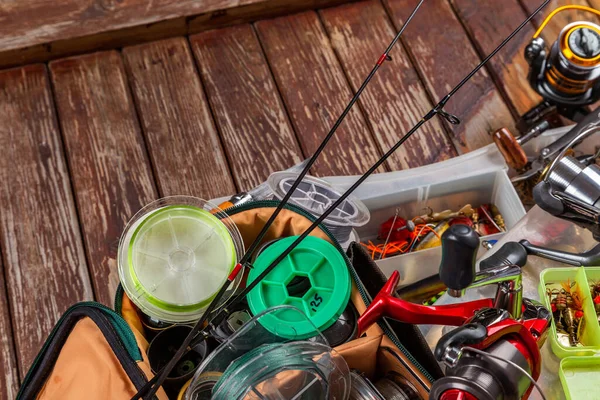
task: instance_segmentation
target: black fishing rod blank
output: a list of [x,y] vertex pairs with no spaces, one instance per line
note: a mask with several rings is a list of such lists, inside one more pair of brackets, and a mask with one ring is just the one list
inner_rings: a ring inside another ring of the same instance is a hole
[[[287,203],[314,163],[335,133],[349,112],[384,62],[393,60],[389,54],[402,35],[408,25],[424,2],[424,0],[420,0],[402,26],[378,60],[333,126],[303,169],[248,249],[240,260],[234,271],[240,272],[242,266],[249,266],[249,261],[269,229],[281,211]],[[183,343],[171,361],[132,398],[132,400],[142,397],[151,398],[175,365],[177,361],[184,353],[198,333],[209,315],[213,312],[230,283],[229,279],[223,286]]]

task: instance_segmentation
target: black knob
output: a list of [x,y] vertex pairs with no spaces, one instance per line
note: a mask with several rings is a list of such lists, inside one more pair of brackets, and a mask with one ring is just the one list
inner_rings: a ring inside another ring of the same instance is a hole
[[442,236],[442,258],[439,271],[440,278],[449,289],[460,290],[467,288],[474,280],[475,276],[475,264],[477,252],[479,245],[479,238],[477,234],[473,229],[466,225],[457,224],[450,227]]
[[516,265],[523,267],[526,263],[528,254],[526,249],[522,244],[515,242],[506,242],[499,250],[489,257],[480,262],[480,270],[484,270],[511,265]]

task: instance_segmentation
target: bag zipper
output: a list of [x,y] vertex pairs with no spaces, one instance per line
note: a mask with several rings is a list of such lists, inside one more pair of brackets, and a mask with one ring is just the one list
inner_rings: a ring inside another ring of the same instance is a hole
[[89,317],[99,328],[125,371],[136,388],[140,388],[147,382],[147,378],[136,362],[143,360],[134,335],[127,323],[121,316],[108,307],[96,302],[81,302],[72,306],[63,314],[50,333],[42,348],[36,357],[24,379],[16,399],[35,398],[44,385],[47,378],[51,372],[62,348],[76,323],[82,318]]
[[[325,225],[320,224],[319,227],[331,240],[338,251],[342,254],[361,296],[366,306],[370,306],[371,300],[361,282],[356,271],[350,261],[345,252],[341,247],[333,235]],[[404,355],[432,384],[435,380],[431,374],[418,362],[399,340],[395,334],[384,321],[377,323],[383,331]],[[229,216],[242,212],[257,208],[275,208],[279,205],[280,201],[276,200],[259,200],[245,203],[222,210]],[[288,203],[282,208],[292,211],[305,217],[313,222],[317,219],[313,214],[298,206]],[[416,379],[420,380],[419,376],[415,376]]]

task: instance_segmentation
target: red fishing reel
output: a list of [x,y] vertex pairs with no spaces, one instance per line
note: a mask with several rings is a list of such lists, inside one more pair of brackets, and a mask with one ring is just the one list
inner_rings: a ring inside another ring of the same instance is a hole
[[434,382],[429,399],[441,400],[476,399],[480,400],[527,399],[541,371],[541,359],[540,348],[544,343],[552,314],[538,302],[520,297],[522,292],[519,266],[509,263],[507,258],[494,265],[488,264],[486,269],[476,274],[474,260],[470,266],[456,261],[474,259],[473,236],[463,227],[451,228],[443,235],[442,242],[443,257],[439,275],[455,296],[460,296],[466,288],[494,284],[499,286],[494,300],[490,298],[449,305],[425,306],[408,302],[393,296],[400,277],[396,270],[357,322],[359,336],[381,317],[388,317],[405,323],[460,326],[441,337],[433,353],[437,360],[447,365],[446,376]]

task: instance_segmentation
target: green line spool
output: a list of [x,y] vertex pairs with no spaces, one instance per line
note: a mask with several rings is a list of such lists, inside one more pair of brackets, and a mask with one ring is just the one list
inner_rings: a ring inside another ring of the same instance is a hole
[[[293,332],[295,340],[313,337],[319,333],[314,328],[323,331],[336,322],[347,306],[351,291],[351,281],[349,272],[344,258],[336,248],[328,242],[317,237],[308,236],[248,294],[247,299],[251,312],[255,315],[271,307],[281,305],[292,305],[303,311],[313,324],[298,319],[298,314],[285,310],[265,316],[259,321],[266,329],[275,334],[285,336],[285,332]],[[279,240],[266,248],[257,258],[247,280],[252,281],[274,261],[298,236],[294,236]]]

